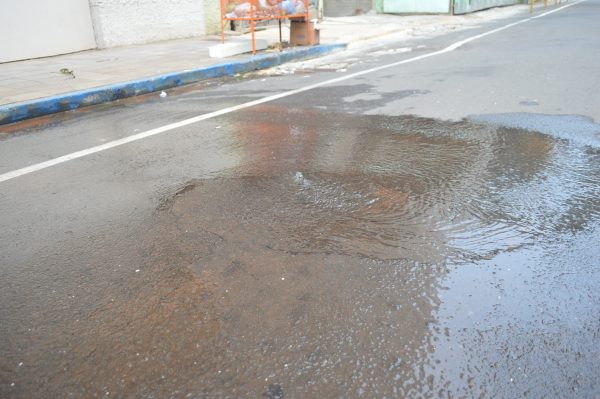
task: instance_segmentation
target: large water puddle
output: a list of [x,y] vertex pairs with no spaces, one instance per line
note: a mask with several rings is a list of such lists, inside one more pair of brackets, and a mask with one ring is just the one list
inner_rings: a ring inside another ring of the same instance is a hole
[[[71,334],[51,332],[51,338],[32,342],[28,355],[37,366],[23,382],[31,390],[78,396],[106,395],[149,397],[356,397],[562,396],[598,394],[600,382],[594,371],[598,363],[600,252],[600,145],[587,137],[585,142],[515,128],[464,121],[451,123],[413,117],[355,116],[267,106],[230,118],[223,124],[221,145],[238,161],[217,176],[199,174],[164,198],[144,226],[132,233],[130,241],[112,243],[124,262],[137,265],[144,277],[126,289],[110,288],[111,301],[70,327]],[[86,246],[44,259],[48,262],[81,258],[90,251]],[[104,261],[100,255],[88,262],[101,268]],[[47,354],[64,347],[64,356]],[[44,382],[33,388],[40,375]]]

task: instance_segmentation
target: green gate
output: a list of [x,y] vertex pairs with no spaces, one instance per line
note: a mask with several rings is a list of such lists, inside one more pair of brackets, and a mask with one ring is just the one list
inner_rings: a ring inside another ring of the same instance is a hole
[[453,3],[453,9],[455,14],[462,14],[499,6],[517,4],[521,2],[518,0],[375,0],[376,8],[377,12],[382,13],[400,14],[423,13],[451,13],[450,4]]
[[449,4],[449,0],[383,0],[383,13],[450,13]]
[[517,0],[454,0],[454,14],[461,14],[498,6],[518,4],[520,2]]

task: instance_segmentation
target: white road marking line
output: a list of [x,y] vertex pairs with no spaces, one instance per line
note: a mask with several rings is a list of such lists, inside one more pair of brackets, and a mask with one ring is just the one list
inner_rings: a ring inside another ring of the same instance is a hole
[[531,18],[531,19],[535,19],[540,18],[559,11],[565,8],[567,8],[579,3],[586,1],[588,0],[580,0],[573,3],[568,4],[564,6],[548,11],[536,16],[532,17]]
[[441,50],[400,61],[346,75],[336,78],[302,87],[241,104],[194,117],[136,134],[100,145],[92,147],[49,160],[12,171],[0,174],[0,182],[6,181],[73,160],[156,135],[212,118],[283,98],[324,86],[340,82],[364,75],[406,64],[454,51],[465,44],[532,20],[551,14],[580,3],[587,0],[580,0],[533,17],[530,17],[471,37],[452,44]]

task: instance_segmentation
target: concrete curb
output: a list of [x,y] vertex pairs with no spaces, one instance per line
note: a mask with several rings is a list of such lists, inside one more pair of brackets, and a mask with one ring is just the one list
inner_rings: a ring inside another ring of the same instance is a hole
[[253,56],[246,60],[218,64],[191,70],[176,72],[130,81],[103,86],[47,97],[12,104],[0,105],[0,125],[17,122],[23,120],[84,107],[171,88],[207,79],[233,75],[272,67],[295,60],[323,55],[337,50],[346,48],[348,44],[327,44],[295,49],[277,53],[270,53]]

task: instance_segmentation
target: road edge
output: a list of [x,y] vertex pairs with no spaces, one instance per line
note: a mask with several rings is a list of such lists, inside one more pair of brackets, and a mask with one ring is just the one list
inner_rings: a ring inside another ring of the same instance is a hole
[[257,70],[270,68],[291,61],[320,56],[348,47],[345,43],[319,45],[274,53],[256,55],[244,60],[222,63],[200,68],[169,73],[76,91],[10,104],[0,105],[0,125],[13,123],[37,117],[76,109],[172,88],[197,82],[203,80],[233,75]]

